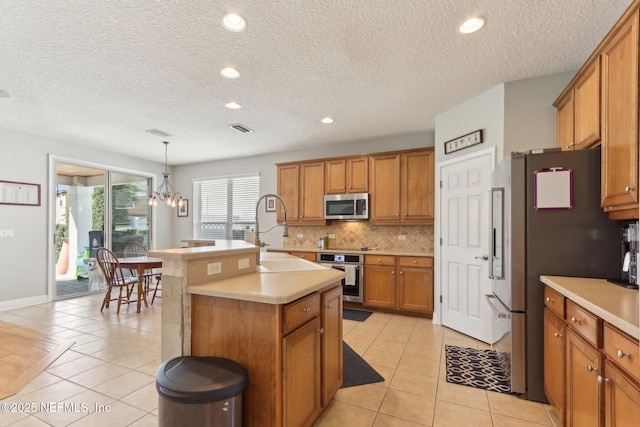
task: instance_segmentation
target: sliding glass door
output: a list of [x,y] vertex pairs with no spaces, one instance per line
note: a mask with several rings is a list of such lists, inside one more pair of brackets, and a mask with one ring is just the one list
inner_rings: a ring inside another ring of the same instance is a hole
[[90,282],[90,258],[94,258],[98,247],[109,247],[118,256],[122,256],[125,247],[130,243],[137,242],[149,248],[150,242],[150,208],[147,203],[151,178],[75,164],[56,162],[55,243],[55,300],[104,290]]

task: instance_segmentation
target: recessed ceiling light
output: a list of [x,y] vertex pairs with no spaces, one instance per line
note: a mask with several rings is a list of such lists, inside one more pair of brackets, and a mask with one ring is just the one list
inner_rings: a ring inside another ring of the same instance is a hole
[[224,104],[225,108],[234,110],[239,109],[243,108],[242,107],[241,105],[235,102],[229,102],[229,103]]
[[464,34],[472,33],[477,31],[483,27],[485,22],[485,18],[481,17],[474,17],[469,19],[468,19],[459,27],[459,31]]
[[239,71],[232,67],[226,67],[221,70],[220,73],[223,77],[230,79],[237,79],[240,75]]
[[240,32],[244,30],[246,26],[246,22],[243,17],[237,14],[233,13],[228,13],[230,14],[225,15],[222,22],[224,27],[229,30],[235,32]]
[[0,97],[4,98],[8,98],[11,96],[8,93],[2,90],[0,90]]
[[330,117],[326,117],[322,119],[321,118],[321,122],[325,124],[330,124],[334,122],[334,121],[335,120]]

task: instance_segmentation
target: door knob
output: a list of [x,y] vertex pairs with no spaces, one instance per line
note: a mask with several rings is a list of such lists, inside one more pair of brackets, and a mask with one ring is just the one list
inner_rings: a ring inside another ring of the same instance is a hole
[[486,255],[482,255],[484,256],[476,256],[475,259],[484,260],[485,260],[485,261],[489,259],[490,258]]

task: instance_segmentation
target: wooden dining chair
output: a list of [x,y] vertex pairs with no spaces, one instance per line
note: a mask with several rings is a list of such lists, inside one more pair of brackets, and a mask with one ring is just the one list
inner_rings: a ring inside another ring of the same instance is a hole
[[[154,273],[151,269],[144,272],[143,281],[144,291],[148,294],[153,291],[153,297],[152,295],[151,306],[153,302],[160,287],[161,273]],[[139,243],[130,243],[124,250],[124,258],[133,257],[138,257],[147,256],[148,251],[146,247]],[[137,276],[137,271],[132,268],[131,273]],[[155,287],[151,287],[154,278],[155,280]]]
[[[109,302],[118,300],[117,313],[118,315],[122,304],[136,303],[137,299],[131,299],[130,297],[138,281],[137,277],[124,275],[120,264],[115,254],[106,248],[99,248],[96,253],[96,257],[105,277],[107,285],[107,290],[100,311],[102,312],[105,307],[109,308]],[[111,292],[114,287],[119,287],[119,294],[117,298],[112,298]],[[123,294],[124,287],[124,296]]]

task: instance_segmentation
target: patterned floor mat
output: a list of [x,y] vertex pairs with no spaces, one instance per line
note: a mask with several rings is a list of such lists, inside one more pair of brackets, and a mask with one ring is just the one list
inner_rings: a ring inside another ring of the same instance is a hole
[[447,382],[479,388],[502,393],[511,393],[510,378],[510,367],[508,354],[501,354],[492,350],[481,350],[469,348],[445,345],[446,365],[446,378]]

